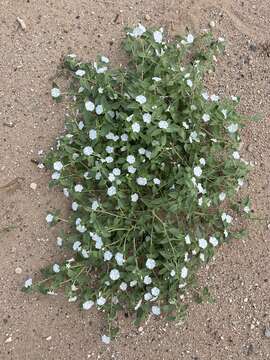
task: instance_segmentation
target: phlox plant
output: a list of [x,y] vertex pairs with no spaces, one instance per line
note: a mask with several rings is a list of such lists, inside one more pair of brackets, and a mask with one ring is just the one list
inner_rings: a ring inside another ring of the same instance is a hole
[[[37,283],[28,278],[24,288],[51,294],[64,287],[69,302],[78,302],[84,311],[90,311],[93,307],[107,314],[108,328],[102,339],[107,344],[117,333],[117,311],[133,312],[136,325],[150,315],[154,317],[164,316],[168,319],[182,319],[186,309],[185,295],[195,282],[197,268],[211,258],[219,245],[240,234],[232,227],[235,215],[249,213],[249,199],[239,200],[238,192],[248,172],[248,166],[239,153],[240,138],[239,131],[244,125],[245,119],[236,110],[239,99],[235,96],[225,99],[209,94],[203,83],[205,73],[214,70],[213,64],[223,49],[223,39],[215,40],[209,32],[195,38],[192,34],[166,41],[163,29],[146,29],[142,24],[132,29],[128,29],[122,45],[129,58],[128,66],[116,69],[110,68],[108,57],[100,56],[94,64],[81,62],[72,54],[66,57],[64,63],[72,80],[68,98],[72,105],[72,114],[67,119],[65,133],[58,138],[56,145],[46,158],[45,164],[52,172],[51,186],[59,186],[70,200],[72,210],[68,219],[69,230],[61,233],[57,239],[57,244],[72,251],[74,257],[61,263],[52,265],[44,270],[45,277]],[[63,221],[58,211],[47,213],[46,221],[51,225]],[[51,94],[56,101],[63,95],[55,83]]]

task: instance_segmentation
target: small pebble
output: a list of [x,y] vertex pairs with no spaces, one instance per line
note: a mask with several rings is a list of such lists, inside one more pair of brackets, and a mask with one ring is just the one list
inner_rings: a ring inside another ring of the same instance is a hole
[[32,190],[36,190],[37,188],[37,184],[36,183],[32,183],[31,182],[30,187]]
[[146,14],[145,17],[144,17],[146,21],[150,21],[151,19],[150,15]]
[[10,343],[12,341],[12,337],[11,336],[9,337],[5,340],[5,343]]
[[266,328],[265,329],[264,335],[268,338],[270,338],[270,327]]
[[210,21],[209,24],[210,27],[213,28],[215,27],[215,22],[214,21]]
[[24,21],[24,20],[19,17],[16,18],[18,19],[16,19],[23,31],[24,30],[25,32],[26,29],[26,25]]
[[50,341],[52,338],[52,336],[49,336],[45,339],[48,341]]
[[21,274],[22,273],[22,269],[19,267],[18,266],[15,270],[16,275],[17,274]]

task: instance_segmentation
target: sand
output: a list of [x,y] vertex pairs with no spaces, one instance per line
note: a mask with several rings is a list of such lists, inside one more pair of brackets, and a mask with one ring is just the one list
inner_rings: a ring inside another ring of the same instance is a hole
[[[270,359],[270,338],[265,336],[265,328],[270,327],[270,255],[270,201],[269,171],[270,167],[270,82],[269,78],[270,60],[270,0],[264,0],[182,0],[131,1],[87,0],[0,0],[0,205],[0,246],[1,262],[0,285],[0,360],[43,360],[104,359],[213,360]],[[255,164],[245,191],[250,192],[253,202],[254,217],[262,219],[248,223],[249,234],[242,240],[234,240],[220,248],[212,261],[199,272],[200,286],[208,286],[215,299],[215,304],[190,305],[186,322],[182,326],[151,319],[138,331],[127,317],[121,316],[122,335],[108,347],[101,343],[100,338],[104,325],[103,315],[94,311],[82,312],[76,304],[70,304],[61,296],[26,295],[19,289],[28,276],[35,276],[41,267],[64,257],[56,245],[57,228],[49,230],[45,222],[46,211],[60,205],[68,209],[68,203],[58,189],[48,190],[49,173],[39,169],[32,161],[38,158],[38,150],[47,151],[63,128],[65,104],[55,105],[50,96],[51,84],[62,56],[73,51],[85,60],[92,60],[100,52],[117,62],[125,60],[119,46],[125,24],[134,25],[140,21],[146,25],[163,25],[171,35],[184,31],[186,27],[195,34],[212,24],[215,35],[227,38],[226,56],[218,59],[216,72],[207,80],[210,87],[221,95],[239,94],[242,98],[240,109],[246,115],[261,113],[262,121],[250,123],[243,133],[243,156]],[[17,17],[24,21],[18,23]]]

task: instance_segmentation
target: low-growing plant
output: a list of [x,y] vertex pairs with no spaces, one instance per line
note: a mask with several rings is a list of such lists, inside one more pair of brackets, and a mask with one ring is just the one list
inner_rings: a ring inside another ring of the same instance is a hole
[[[194,282],[198,267],[210,259],[218,245],[237,234],[231,229],[234,211],[250,212],[247,198],[240,207],[236,194],[244,182],[248,169],[247,164],[240,158],[239,151],[240,138],[238,130],[244,125],[244,118],[237,113],[238,98],[221,99],[216,95],[209,95],[202,82],[206,71],[212,71],[214,58],[223,48],[223,39],[215,40],[209,32],[194,38],[192,34],[169,41],[165,39],[163,29],[146,29],[140,25],[133,29],[128,29],[123,45],[130,61],[127,66],[109,70],[109,58],[102,56],[92,64],[78,61],[75,55],[66,56],[64,63],[72,78],[70,90],[73,113],[67,120],[65,134],[58,139],[56,147],[48,155],[45,162],[46,166],[53,171],[51,185],[61,186],[65,196],[71,200],[72,213],[69,218],[70,230],[61,234],[57,239],[58,246],[66,246],[74,252],[73,258],[45,269],[45,279],[32,285],[32,279],[26,280],[25,289],[34,289],[51,294],[63,286],[70,302],[79,301],[83,310],[90,310],[93,306],[107,313],[109,329],[102,339],[107,344],[116,333],[116,317],[119,310],[136,313],[135,322],[139,323],[151,313],[155,316],[165,315],[170,319],[181,319],[185,311],[185,292]],[[46,221],[52,226],[62,220],[58,212],[47,213]],[[55,99],[60,99],[61,93],[55,83],[52,94]],[[206,288],[201,299],[209,295]]]

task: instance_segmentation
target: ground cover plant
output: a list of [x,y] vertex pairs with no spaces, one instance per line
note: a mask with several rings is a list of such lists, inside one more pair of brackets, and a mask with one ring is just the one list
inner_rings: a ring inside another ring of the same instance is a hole
[[[225,100],[206,91],[203,81],[205,73],[214,69],[213,64],[223,48],[223,38],[215,40],[209,32],[195,38],[192,34],[167,41],[163,29],[146,29],[141,24],[133,29],[128,29],[122,45],[129,57],[128,66],[111,70],[108,57],[100,56],[94,64],[81,62],[72,54],[67,56],[64,63],[72,79],[69,98],[72,103],[72,115],[67,118],[65,134],[58,138],[55,148],[47,155],[45,164],[52,172],[51,186],[60,186],[71,202],[72,213],[68,219],[62,219],[59,211],[47,213],[46,221],[51,225],[66,220],[70,226],[69,231],[62,231],[57,240],[58,246],[68,248],[75,253],[72,258],[60,264],[54,264],[43,271],[45,278],[33,284],[31,279],[26,280],[24,288],[52,294],[59,288],[64,288],[69,301],[80,303],[83,310],[89,311],[93,306],[107,314],[108,320],[108,331],[102,335],[102,340],[107,344],[117,331],[117,311],[133,312],[136,325],[150,315],[165,316],[169,319],[181,319],[185,312],[185,293],[195,282],[197,268],[211,258],[219,244],[239,235],[233,228],[235,213],[249,214],[249,202],[246,198],[239,202],[238,191],[243,184],[249,168],[240,156],[239,151],[240,140],[239,131],[246,120],[235,110],[239,99],[234,96]],[[51,94],[56,101],[62,98],[61,90],[54,84]]]

